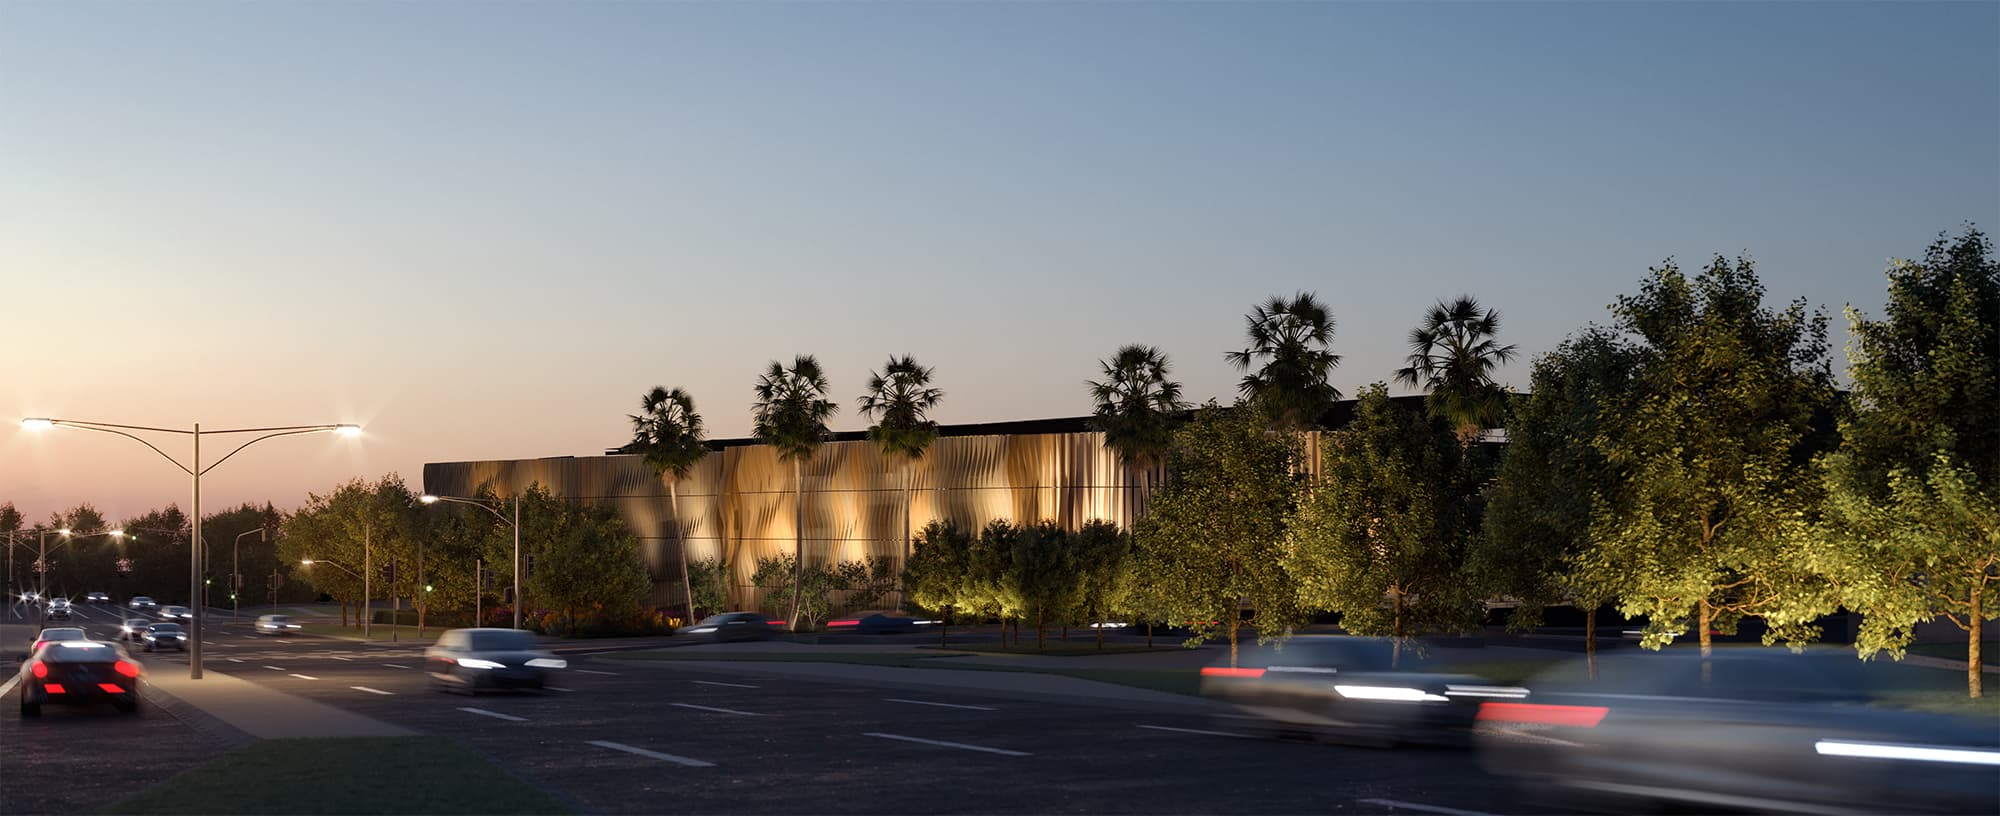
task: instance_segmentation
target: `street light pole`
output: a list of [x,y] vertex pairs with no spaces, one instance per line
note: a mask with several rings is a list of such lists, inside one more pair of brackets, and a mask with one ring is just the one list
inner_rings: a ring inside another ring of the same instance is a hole
[[238,596],[240,592],[240,579],[238,553],[241,539],[254,532],[260,536],[260,542],[266,540],[264,527],[261,526],[255,530],[243,532],[236,536],[232,544],[232,570],[230,588],[232,603],[232,619],[240,618]]
[[511,520],[483,502],[466,498],[424,494],[418,497],[423,504],[433,504],[440,501],[470,505],[481,508],[513,527],[513,629],[522,629],[522,613],[521,590],[522,572],[520,534],[520,509],[521,497],[518,493],[512,497],[513,505],[513,516]]

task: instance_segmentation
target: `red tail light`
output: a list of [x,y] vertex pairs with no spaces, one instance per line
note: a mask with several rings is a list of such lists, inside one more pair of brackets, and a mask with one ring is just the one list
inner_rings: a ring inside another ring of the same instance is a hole
[[1239,668],[1211,666],[1202,668],[1200,673],[1202,676],[1221,677],[1256,678],[1261,677],[1267,669],[1259,668]]
[[124,693],[125,689],[117,685],[110,683],[100,683],[99,688],[108,693]]
[[53,683],[48,683],[44,685],[44,692],[48,694],[62,694],[66,693],[66,689],[62,685]]
[[1476,719],[1482,721],[1535,723],[1587,728],[1596,726],[1608,714],[1608,708],[1592,706],[1574,706],[1516,703],[1484,702],[1481,706]]
[[116,663],[114,667],[116,672],[127,677],[137,678],[141,672],[137,664],[121,660]]
[[47,665],[43,662],[37,661],[32,665],[31,670],[33,676],[39,679],[47,677],[48,673]]
[[858,625],[859,621],[857,620],[844,620],[842,621],[831,621],[826,624],[829,628],[835,627],[852,626]]
[[780,620],[768,620],[766,625],[776,626],[780,626],[785,625],[786,621]]

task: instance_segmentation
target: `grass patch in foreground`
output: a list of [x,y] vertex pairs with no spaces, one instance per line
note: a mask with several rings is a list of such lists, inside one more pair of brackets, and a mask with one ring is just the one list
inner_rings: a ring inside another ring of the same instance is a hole
[[940,669],[1050,674],[1179,694],[1199,695],[1199,673],[1192,669],[1066,668],[1028,667],[997,663],[983,663],[972,661],[938,661],[939,657],[969,657],[973,654],[941,652],[934,655],[862,653],[848,654],[826,653],[694,653],[678,650],[628,652],[600,655],[607,659],[684,661],[713,660],[739,662],[838,663],[920,669]]
[[476,754],[444,738],[425,736],[264,740],[230,752],[170,778],[105,810],[109,813],[177,814],[398,814],[403,813],[498,814],[567,813],[568,809],[542,792],[508,774]]

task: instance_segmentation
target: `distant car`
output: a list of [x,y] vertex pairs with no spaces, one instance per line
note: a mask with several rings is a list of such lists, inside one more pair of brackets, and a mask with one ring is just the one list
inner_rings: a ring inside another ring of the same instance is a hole
[[175,620],[192,619],[192,613],[186,606],[171,605],[160,608],[158,615],[161,620]]
[[301,628],[299,624],[292,622],[290,616],[278,614],[262,615],[255,621],[255,629],[259,634],[274,635],[287,635],[296,633]]
[[86,598],[86,602],[91,603],[107,603],[111,600],[105,592],[88,592]]
[[782,628],[785,622],[757,612],[730,612],[711,616],[696,623],[676,630],[675,634],[719,642],[731,642],[769,639],[776,630]]
[[129,618],[122,621],[116,640],[137,644],[141,642],[143,634],[151,626],[152,620],[141,618]]
[[31,656],[45,644],[50,642],[65,641],[85,641],[90,639],[85,630],[79,627],[53,627],[42,629],[33,643],[24,659]]
[[141,641],[144,645],[145,651],[152,652],[171,648],[180,651],[187,651],[187,634],[178,624],[162,622],[150,625],[141,635]]
[[37,591],[29,590],[21,593],[21,600],[26,603],[39,603],[40,599],[40,595]]
[[826,623],[827,633],[890,634],[915,632],[936,622],[928,620],[921,620],[895,611],[863,611],[830,620]]
[[109,702],[123,713],[134,713],[138,710],[141,667],[114,644],[82,639],[43,642],[21,666],[19,672],[20,713],[24,717],[39,716],[44,704],[87,704]]
[[489,689],[527,688],[539,690],[545,686],[551,671],[567,668],[567,662],[540,648],[531,633],[523,630],[492,628],[472,628],[447,630],[425,653],[425,669],[434,688],[475,693]]
[[2000,801],[2000,732],[1990,722],[1894,708],[1903,693],[1919,697],[1932,682],[1927,669],[1860,662],[1851,649],[1809,649],[1799,655],[1781,648],[1719,648],[1706,660],[1690,648],[1600,658],[1594,680],[1580,660],[1529,678],[1533,703],[1488,703],[1480,715],[1479,762],[1492,772],[1511,776],[1543,800],[1569,798],[1614,812],[1660,805],[1698,810],[1718,808],[1751,812],[1994,812]]
[[48,604],[45,611],[46,618],[53,620],[70,620],[72,613],[72,607],[67,598],[54,598]]
[[156,609],[158,605],[153,598],[146,596],[134,596],[128,603],[128,608],[136,610],[151,610]]
[[1488,700],[1523,700],[1529,696],[1528,688],[1499,685],[1479,677],[1434,671],[1421,656],[1419,644],[1406,643],[1399,648],[1391,639],[1336,636],[1299,636],[1274,646],[1250,650],[1234,667],[1222,662],[1200,670],[1202,695],[1232,704],[1264,733],[1276,736],[1302,735],[1379,746],[1413,743],[1468,745],[1482,703]]

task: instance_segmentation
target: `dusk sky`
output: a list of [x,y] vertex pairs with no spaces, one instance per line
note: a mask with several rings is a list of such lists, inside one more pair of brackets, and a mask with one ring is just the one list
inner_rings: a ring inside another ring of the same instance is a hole
[[[818,354],[842,407],[835,429],[864,427],[853,406],[871,368],[906,351],[936,369],[946,423],[1083,415],[1098,361],[1126,342],[1161,346],[1194,401],[1234,396],[1244,312],[1269,295],[1316,290],[1337,316],[1338,387],[1350,394],[1401,365],[1406,334],[1434,300],[1471,293],[1503,314],[1502,338],[1524,352],[1504,378],[1525,387],[1529,360],[1585,325],[1670,255],[1691,271],[1717,253],[1754,257],[1774,306],[1801,296],[1833,315],[1834,367],[1844,370],[1845,304],[1880,315],[1888,259],[1918,256],[1940,231],[2000,226],[2000,3],[509,3],[0,3],[0,495],[34,520],[83,501],[117,518],[189,499],[186,476],[137,443],[104,434],[16,429],[23,415],[204,428],[362,422],[363,439],[311,436],[260,442],[204,479],[206,509],[270,500],[286,510],[346,479],[400,472],[416,487],[424,462],[596,454],[627,439],[640,394],[655,384],[688,388],[716,438],[748,435],[752,382],[770,360]],[[205,440],[206,459],[234,446]]]

